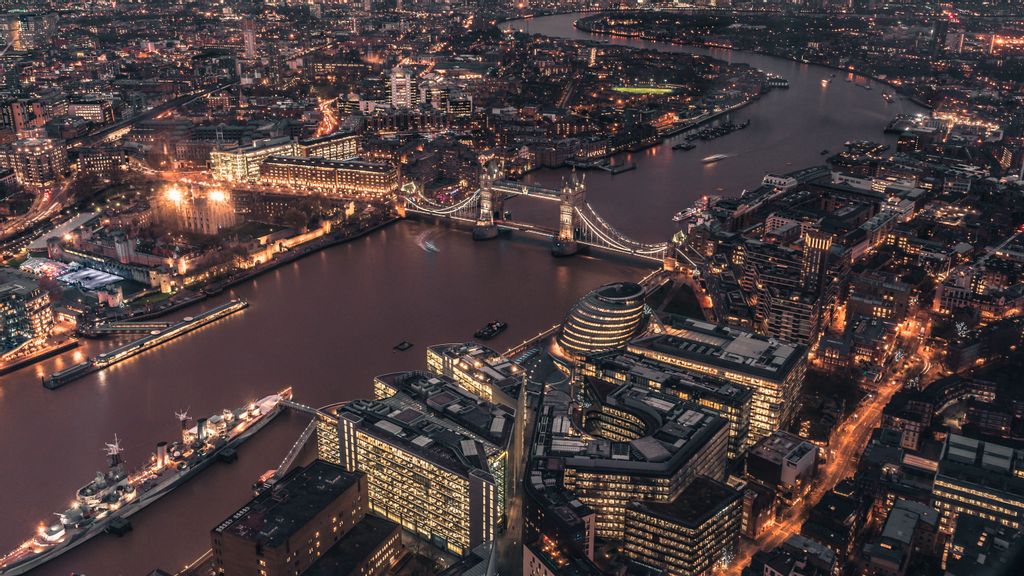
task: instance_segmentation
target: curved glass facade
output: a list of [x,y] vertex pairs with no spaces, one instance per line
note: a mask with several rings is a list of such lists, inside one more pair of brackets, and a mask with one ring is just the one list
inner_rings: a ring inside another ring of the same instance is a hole
[[621,348],[636,335],[643,322],[645,313],[644,290],[638,283],[626,282],[605,285],[591,292],[573,306],[568,313],[558,338],[559,345],[570,354],[580,355],[592,352]]

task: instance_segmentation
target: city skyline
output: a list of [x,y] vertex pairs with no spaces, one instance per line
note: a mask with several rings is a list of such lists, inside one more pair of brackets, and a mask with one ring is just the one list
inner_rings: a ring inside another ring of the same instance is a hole
[[101,0],[80,5],[33,0],[0,4],[0,451],[8,464],[0,486],[15,495],[0,533],[0,574],[282,575],[765,576],[941,576],[1017,574],[1024,562],[1024,402],[1017,376],[1024,361],[1024,7],[1009,1],[906,2],[847,1],[531,2]]

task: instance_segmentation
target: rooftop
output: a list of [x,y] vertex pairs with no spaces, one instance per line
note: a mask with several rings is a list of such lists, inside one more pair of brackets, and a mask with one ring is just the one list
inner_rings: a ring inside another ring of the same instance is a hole
[[393,536],[400,536],[399,525],[383,518],[367,515],[336,543],[307,570],[302,575],[307,576],[329,576],[353,574],[356,567],[379,548],[389,538]]
[[264,163],[273,164],[283,164],[287,165],[317,167],[339,169],[360,170],[383,173],[391,171],[395,168],[387,163],[370,162],[358,160],[339,160],[315,157],[304,157],[281,155],[275,155],[267,158]]
[[327,506],[357,483],[362,474],[345,472],[341,467],[318,460],[304,468],[297,468],[289,473],[270,489],[258,495],[214,529],[215,533],[228,533],[246,540],[272,548],[282,545],[286,540],[315,517]]
[[424,372],[400,372],[379,376],[375,380],[395,392],[390,397],[379,400],[356,400],[336,408],[336,415],[355,424],[360,431],[385,442],[401,446],[403,450],[415,454],[441,467],[460,474],[468,474],[477,469],[485,472],[489,469],[487,460],[505,448],[510,438],[514,413],[504,406],[489,403],[459,387],[449,378]]
[[790,432],[779,431],[758,441],[750,450],[749,454],[780,465],[785,461],[796,462],[805,455],[808,451],[815,450],[815,446]]
[[676,327],[678,334],[653,336],[636,340],[629,345],[628,350],[641,354],[657,352],[711,365],[719,368],[744,372],[754,376],[775,380],[784,380],[790,372],[805,356],[805,346],[787,343],[732,327],[711,324],[703,321],[687,318]]
[[629,474],[672,474],[686,463],[721,431],[728,426],[727,421],[713,411],[671,395],[661,393],[642,386],[624,384],[603,399],[604,404],[632,414],[643,420],[647,426],[647,435],[629,442],[617,442],[602,438],[583,440],[567,434],[554,436],[551,451],[565,454],[565,467],[612,473],[618,471]]
[[632,509],[648,513],[667,520],[693,528],[697,528],[711,517],[742,496],[741,492],[713,479],[703,476],[699,476],[670,503],[641,502],[632,502],[628,506]]
[[632,381],[655,382],[659,384],[662,391],[673,390],[685,390],[693,395],[716,399],[728,405],[740,405],[749,401],[753,394],[752,388],[735,384],[715,377],[678,368],[672,365],[634,353],[625,351],[604,351],[587,355],[586,362],[591,363],[600,371],[605,370],[628,373]]

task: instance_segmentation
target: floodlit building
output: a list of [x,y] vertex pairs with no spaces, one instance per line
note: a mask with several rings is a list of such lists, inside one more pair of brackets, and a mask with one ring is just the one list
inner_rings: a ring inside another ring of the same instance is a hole
[[297,145],[290,137],[281,137],[270,139],[258,140],[247,146],[238,146],[231,148],[212,150],[210,154],[210,172],[214,178],[231,182],[256,182],[260,176],[260,166],[267,157],[276,155],[293,156],[297,155]]
[[260,182],[272,186],[284,186],[303,189],[310,189],[329,194],[352,195],[383,197],[395,194],[400,187],[400,172],[397,165],[356,160],[338,160],[289,156],[273,156],[265,159],[258,168]]
[[806,347],[799,345],[785,343],[737,328],[717,325],[694,319],[684,319],[673,335],[658,335],[637,340],[629,344],[627,351],[695,372],[711,375],[753,389],[750,441],[755,441],[785,427],[794,415],[806,367]]
[[344,131],[340,131],[325,135],[299,141],[299,155],[312,158],[321,158],[333,160],[348,160],[354,158],[358,155],[359,141],[359,135]]
[[370,509],[395,522],[441,549],[459,555],[467,554],[474,548],[493,539],[503,520],[505,502],[507,449],[515,414],[509,409],[486,401],[463,390],[447,377],[421,372],[400,372],[376,377],[374,383],[376,401],[359,400],[328,409],[318,422],[318,448],[322,459],[340,463],[346,470],[363,472],[367,475]]
[[634,562],[667,575],[692,576],[710,573],[718,564],[727,561],[735,551],[740,531],[742,508],[742,494],[719,481],[699,476],[674,500],[668,503],[632,502],[626,506],[624,551]]
[[200,194],[191,191],[183,192],[176,188],[171,188],[164,194],[163,205],[164,218],[178,230],[205,235],[215,235],[222,230],[233,227],[239,222],[232,198],[223,191],[215,190]]

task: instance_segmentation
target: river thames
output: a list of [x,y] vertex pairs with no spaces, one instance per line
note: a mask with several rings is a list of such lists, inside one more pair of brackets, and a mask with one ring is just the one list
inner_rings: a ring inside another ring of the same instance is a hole
[[[5,519],[0,525],[0,554],[21,542],[45,519],[66,508],[75,491],[105,466],[102,445],[119,435],[130,467],[147,459],[157,441],[172,439],[179,429],[173,411],[187,408],[192,416],[204,416],[292,385],[298,402],[316,406],[371,395],[371,378],[378,373],[425,367],[426,345],[470,339],[474,331],[490,320],[506,320],[511,327],[492,343],[500,351],[558,322],[570,305],[589,290],[606,282],[639,278],[650,269],[621,260],[584,256],[554,260],[543,241],[507,238],[475,244],[466,231],[404,221],[364,238],[316,253],[235,288],[218,299],[172,315],[174,319],[238,296],[249,300],[251,308],[55,392],[43,389],[39,377],[115,344],[110,341],[87,341],[77,350],[0,378],[0,489]],[[615,176],[588,172],[588,196],[592,206],[616,228],[642,241],[665,241],[672,232],[671,216],[704,194],[734,195],[757,185],[766,172],[783,172],[822,162],[821,149],[836,150],[849,139],[882,139],[882,129],[893,114],[920,109],[901,100],[887,106],[877,91],[868,91],[838,79],[825,89],[819,83],[833,71],[755,54],[666,46],[753,65],[788,78],[792,88],[773,92],[733,115],[735,120],[752,119],[750,128],[711,142],[701,142],[693,152],[671,152],[672,141],[629,157],[639,169]],[[248,499],[256,476],[279,462],[308,421],[308,416],[286,413],[240,448],[236,464],[217,464],[132,518],[134,531],[121,539],[103,535],[33,572],[37,574],[138,575],[158,567],[174,572],[209,547],[209,530]],[[561,15],[505,24],[555,36],[587,38],[571,26],[576,15]],[[516,216],[551,226],[556,218],[554,205],[510,202]],[[533,173],[528,180],[555,185],[568,172],[558,170]],[[700,158],[720,152],[731,157],[712,165],[701,164]],[[408,352],[394,352],[391,347],[405,339],[415,344]],[[612,38],[615,43],[651,48],[652,43]]]

